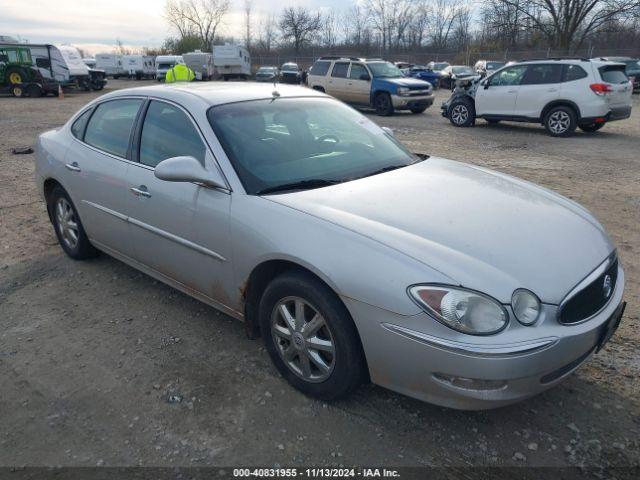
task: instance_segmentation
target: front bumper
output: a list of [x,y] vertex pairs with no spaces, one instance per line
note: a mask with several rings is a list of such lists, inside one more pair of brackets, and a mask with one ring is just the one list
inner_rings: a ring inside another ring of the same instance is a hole
[[407,96],[391,95],[392,102],[394,109],[401,110],[406,110],[416,108],[429,107],[433,104],[434,100],[434,94],[429,94],[427,95],[411,96]]
[[559,383],[588,359],[595,350],[609,320],[621,304],[624,288],[624,272],[620,266],[615,290],[608,304],[594,317],[580,324],[562,325],[556,321],[557,306],[544,305],[542,316],[534,327],[524,327],[512,318],[507,329],[495,336],[481,337],[459,334],[424,314],[404,316],[347,298],[343,298],[358,328],[373,383],[421,400],[447,407],[468,410],[479,410],[500,407],[534,396]]

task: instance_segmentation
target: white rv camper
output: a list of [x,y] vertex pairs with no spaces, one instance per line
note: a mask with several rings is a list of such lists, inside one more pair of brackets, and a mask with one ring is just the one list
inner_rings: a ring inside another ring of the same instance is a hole
[[127,75],[127,73],[123,66],[122,55],[118,54],[108,53],[101,53],[96,55],[96,68],[100,70],[104,70],[106,75],[110,75],[115,79]]
[[96,62],[95,58],[87,57],[85,58],[82,59],[82,60],[88,68],[96,68]]
[[184,64],[183,57],[178,55],[162,55],[156,57],[155,61],[156,69],[156,79],[159,81],[164,81],[167,71],[172,68],[177,64]]
[[80,86],[89,85],[89,69],[83,61],[79,52],[75,47],[68,45],[60,45],[56,46],[60,52],[65,62],[68,69],[71,81],[76,83]]
[[234,78],[249,79],[251,72],[251,60],[249,52],[245,47],[236,45],[226,44],[213,47],[214,64],[218,73],[225,81]]
[[193,52],[183,54],[183,58],[185,65],[193,71],[197,80],[209,80],[213,78],[215,70],[212,54],[200,50],[196,50]]
[[124,55],[122,60],[124,68],[130,78],[134,76],[137,80],[144,78],[146,79],[155,77],[155,57],[144,55]]
[[49,44],[19,44],[30,49],[32,58],[34,63],[44,78],[58,82],[61,86],[68,86],[76,82],[71,77],[70,70],[61,52],[56,46]]

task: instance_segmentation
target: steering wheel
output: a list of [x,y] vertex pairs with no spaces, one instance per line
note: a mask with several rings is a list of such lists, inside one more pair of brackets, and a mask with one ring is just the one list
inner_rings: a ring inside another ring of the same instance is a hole
[[340,139],[336,136],[332,134],[326,134],[321,136],[315,141],[320,142],[324,142],[328,140],[332,140],[331,144],[332,143],[336,143],[336,144],[340,143]]

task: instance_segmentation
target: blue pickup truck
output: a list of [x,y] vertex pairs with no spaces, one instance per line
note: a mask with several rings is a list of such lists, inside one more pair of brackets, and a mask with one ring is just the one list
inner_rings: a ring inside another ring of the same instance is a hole
[[433,104],[434,98],[432,85],[424,81],[407,77],[393,64],[380,59],[368,59],[349,57],[326,56],[319,58],[309,70],[307,81],[309,87],[324,92],[350,104],[374,108],[378,115],[391,115],[397,110],[408,110],[416,114],[422,113]]

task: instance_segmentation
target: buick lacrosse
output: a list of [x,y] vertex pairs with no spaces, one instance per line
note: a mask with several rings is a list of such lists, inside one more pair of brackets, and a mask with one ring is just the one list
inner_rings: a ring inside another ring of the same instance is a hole
[[37,146],[36,179],[61,247],[73,259],[88,259],[100,250],[246,323],[248,333],[261,336],[277,369],[293,386],[307,394],[328,400],[344,396],[366,381],[436,404],[461,409],[485,409],[507,404],[532,396],[562,381],[608,341],[623,316],[624,273],[607,232],[585,208],[557,194],[524,181],[480,167],[410,152],[386,130],[328,95],[301,87],[257,84],[209,83],[127,89],[104,95],[80,110],[64,127],[40,135]]

